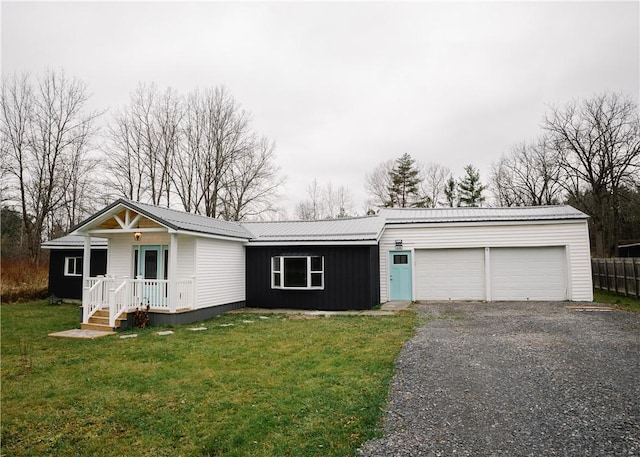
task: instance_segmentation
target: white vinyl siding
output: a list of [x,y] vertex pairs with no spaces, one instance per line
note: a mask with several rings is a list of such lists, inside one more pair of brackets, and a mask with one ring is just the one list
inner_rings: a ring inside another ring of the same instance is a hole
[[432,249],[415,251],[415,261],[416,295],[415,300],[465,300],[472,299],[481,300],[485,299],[485,272],[484,249]]
[[195,274],[195,238],[183,235],[178,235],[178,250],[177,269],[178,279],[191,279]]
[[138,246],[142,244],[149,245],[169,245],[170,239],[168,233],[144,233],[140,241],[135,241],[132,233],[126,233],[113,236],[109,243],[108,258],[108,274],[118,277],[124,277],[133,278],[133,255],[134,245]]
[[567,295],[566,266],[566,255],[564,247],[534,247],[532,248],[495,248],[490,250],[491,280],[491,300],[565,300]]
[[245,249],[242,242],[205,238],[198,238],[195,243],[196,267],[196,308],[202,308],[238,302],[245,300]]
[[[565,265],[567,294],[566,299],[577,301],[589,301],[593,300],[590,264],[590,253],[586,221],[531,222],[509,222],[421,224],[408,224],[388,225],[381,236],[380,245],[380,279],[381,301],[388,301],[388,266],[389,250],[396,250],[395,241],[402,240],[403,249],[413,250],[428,249],[441,249],[537,247],[561,246],[565,248]],[[416,283],[416,295],[421,286]],[[416,280],[420,273],[415,271]]]

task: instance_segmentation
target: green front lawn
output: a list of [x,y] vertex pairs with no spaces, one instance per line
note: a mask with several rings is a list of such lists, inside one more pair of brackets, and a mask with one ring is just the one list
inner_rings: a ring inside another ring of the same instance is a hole
[[609,304],[616,306],[616,307],[624,310],[629,311],[640,313],[640,299],[633,298],[620,295],[604,291],[598,290],[594,290],[594,302],[598,303]]
[[2,392],[2,455],[23,456],[61,455],[166,456],[190,455],[215,456],[352,456],[359,445],[378,434],[395,360],[404,342],[413,335],[415,323],[413,312],[392,316],[348,316],[308,319],[271,315],[264,320],[255,315],[228,315],[205,322],[206,331],[193,332],[188,326],[174,327],[174,335],[156,336],[157,328],[138,331],[138,338],[120,339],[117,335],[91,341],[47,338],[47,333],[77,327],[78,307],[70,305],[50,306],[43,302],[1,306]]

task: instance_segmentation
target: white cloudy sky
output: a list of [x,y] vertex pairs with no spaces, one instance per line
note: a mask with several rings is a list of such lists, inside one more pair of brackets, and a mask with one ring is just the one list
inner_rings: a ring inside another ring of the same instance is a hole
[[379,162],[408,153],[421,162],[438,162],[451,168],[455,176],[462,176],[464,164],[479,166],[483,179],[488,178],[490,164],[517,142],[531,139],[540,133],[539,124],[548,106],[606,91],[626,92],[638,101],[640,78],[640,2],[387,2],[249,3],[89,2],[1,2],[2,74],[25,70],[38,74],[46,68],[62,69],[88,83],[94,107],[112,110],[126,103],[137,82],[156,82],[160,88],[170,86],[184,93],[197,88],[224,85],[252,115],[255,131],[276,141],[279,166],[288,178],[282,205],[290,211],[311,180],[349,186],[357,200],[357,211],[364,211],[364,174]]

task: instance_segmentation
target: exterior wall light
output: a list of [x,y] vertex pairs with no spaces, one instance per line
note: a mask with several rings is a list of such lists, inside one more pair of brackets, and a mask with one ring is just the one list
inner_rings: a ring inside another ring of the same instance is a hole
[[136,232],[135,231],[134,236],[135,241],[140,241],[142,235],[141,232]]

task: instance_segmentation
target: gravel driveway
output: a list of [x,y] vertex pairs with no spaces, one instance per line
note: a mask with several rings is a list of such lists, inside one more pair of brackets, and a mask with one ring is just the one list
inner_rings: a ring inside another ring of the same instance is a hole
[[464,303],[424,304],[417,306],[418,315],[431,318],[404,347],[397,361],[397,373],[392,384],[384,426],[384,439],[368,441],[359,451],[364,456],[640,456],[640,315],[619,311],[581,311],[569,309],[567,303],[527,303]]

